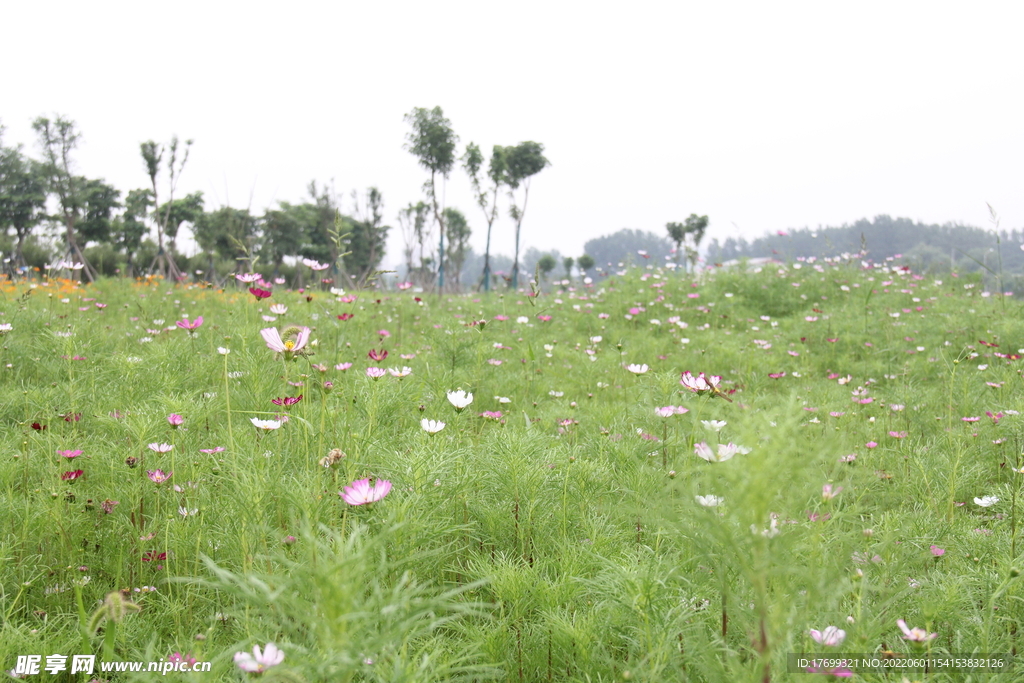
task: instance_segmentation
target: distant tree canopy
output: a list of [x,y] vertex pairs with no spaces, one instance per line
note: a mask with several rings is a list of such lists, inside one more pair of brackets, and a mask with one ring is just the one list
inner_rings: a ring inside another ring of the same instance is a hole
[[671,254],[673,245],[668,239],[649,232],[639,230],[623,229],[615,233],[587,241],[584,246],[585,253],[593,258],[595,266],[605,271],[615,271],[620,263],[645,261],[637,252],[646,251],[650,263],[663,265],[667,256]]
[[722,263],[734,259],[768,257],[786,260],[812,256],[833,256],[860,252],[863,245],[869,258],[877,261],[899,254],[917,270],[947,271],[953,269],[972,271],[987,268],[996,270],[1001,256],[1003,270],[1007,272],[1024,272],[1024,253],[1018,246],[1024,242],[1024,232],[1017,230],[996,232],[957,224],[932,225],[919,223],[906,218],[893,218],[887,215],[879,215],[872,220],[864,219],[840,227],[804,228],[758,238],[748,242],[742,239],[729,238],[722,242],[713,239],[707,248],[706,260],[710,263]]

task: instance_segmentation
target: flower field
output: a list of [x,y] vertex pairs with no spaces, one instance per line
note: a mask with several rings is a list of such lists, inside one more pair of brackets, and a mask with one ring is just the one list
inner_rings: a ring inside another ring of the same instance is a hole
[[[97,654],[97,660],[211,661],[213,671],[169,674],[184,681],[600,681],[1019,680],[1020,673],[910,673],[788,666],[788,653],[1015,654],[1024,643],[1020,530],[1024,319],[1018,298],[985,291],[979,276],[920,275],[896,261],[872,263],[857,256],[691,275],[648,266],[633,267],[597,284],[565,281],[537,292],[448,295],[393,291],[290,290],[252,276],[226,290],[106,279],[87,287],[64,279],[3,285],[0,307],[0,616],[0,666],[11,671],[22,655]],[[97,673],[94,680],[152,680],[153,674]]]

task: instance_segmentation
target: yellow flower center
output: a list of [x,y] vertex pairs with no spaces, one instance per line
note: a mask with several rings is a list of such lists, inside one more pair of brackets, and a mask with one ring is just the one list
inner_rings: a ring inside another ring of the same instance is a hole
[[286,350],[291,351],[295,346],[295,342],[291,340],[289,340],[284,343]]

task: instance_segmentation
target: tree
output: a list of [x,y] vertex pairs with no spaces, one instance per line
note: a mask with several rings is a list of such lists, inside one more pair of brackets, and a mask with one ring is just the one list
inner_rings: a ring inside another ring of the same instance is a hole
[[203,192],[194,192],[181,199],[170,200],[158,209],[157,214],[164,216],[164,232],[169,241],[169,249],[172,254],[176,253],[176,238],[181,225],[186,222],[194,225],[199,216],[203,214],[204,206]]
[[546,280],[549,275],[556,267],[557,263],[554,257],[550,254],[545,254],[538,260],[537,265],[542,282]]
[[[407,207],[399,212],[398,219],[401,227],[405,246],[404,253],[406,265],[406,279],[414,278],[414,271],[418,276],[420,284],[425,284],[426,279],[424,274],[425,268],[424,247],[425,243],[430,237],[430,230],[427,223],[430,207],[425,203],[421,201],[414,204],[410,203]],[[413,255],[417,243],[419,247],[419,267],[413,268]]]
[[[232,207],[222,207],[214,211],[203,213],[197,220],[194,226],[195,239],[203,250],[227,260],[244,261],[250,258],[258,235],[258,222],[247,209],[236,209]],[[251,261],[245,265],[252,268]],[[239,270],[241,263],[235,269]]]
[[110,241],[111,233],[111,222],[113,211],[122,206],[119,201],[121,192],[101,180],[78,178],[84,200],[83,215],[78,224],[78,232],[83,240],[83,244],[90,242],[105,243]]
[[[168,147],[170,157],[167,166],[169,176],[168,187],[168,200],[164,205],[160,206],[157,182],[165,148],[151,140],[140,144],[140,150],[152,186],[154,205],[161,207],[153,215],[157,226],[158,240],[157,244],[158,252],[150,268],[151,272],[156,267],[165,278],[172,278],[176,281],[182,277],[173,258],[166,253],[164,246],[164,236],[167,232],[171,217],[171,212],[174,206],[174,191],[188,157],[193,140],[186,140],[180,165],[177,161],[179,142],[177,136],[173,136]],[[176,235],[177,226],[174,230]]]
[[451,127],[450,121],[445,118],[441,107],[434,107],[431,111],[424,108],[414,108],[404,119],[411,124],[413,130],[408,134],[405,148],[418,158],[420,165],[430,171],[430,178],[424,185],[424,190],[432,205],[435,219],[440,231],[438,279],[438,292],[444,291],[444,248],[445,224],[436,189],[436,178],[439,174],[446,181],[455,162],[455,152],[458,139]]
[[589,270],[595,266],[595,259],[588,254],[585,253],[580,256],[577,263],[580,271],[581,278],[585,278]]
[[456,289],[460,286],[462,267],[466,258],[469,238],[471,234],[471,230],[463,213],[455,208],[447,207],[444,211],[448,240],[448,248],[446,257],[452,268]]
[[464,168],[470,177],[478,205],[483,210],[487,224],[487,234],[482,278],[485,291],[489,291],[491,282],[490,251],[492,228],[498,212],[498,194],[507,172],[504,147],[497,145],[493,147],[486,177],[492,182],[487,191],[482,188],[480,173],[485,159],[478,145],[471,142],[467,146],[462,159]]
[[113,222],[111,233],[115,244],[125,251],[128,275],[135,275],[134,256],[141,246],[144,238],[148,231],[145,221],[150,208],[154,205],[151,191],[147,189],[130,190],[126,197],[124,205],[125,210],[120,218]]
[[696,214],[692,214],[685,220],[685,230],[686,234],[690,239],[692,246],[688,244],[686,249],[691,271],[695,269],[697,261],[699,247],[709,223],[709,216],[699,216]]
[[285,257],[299,254],[305,236],[313,230],[316,225],[318,217],[316,206],[306,203],[294,205],[283,201],[278,203],[278,209],[267,209],[261,221],[263,229],[263,242],[260,255],[273,264],[275,276],[279,271]]
[[[344,264],[339,262],[340,253],[339,244],[335,238],[336,219],[339,214],[338,198],[332,187],[325,184],[319,187],[315,181],[311,181],[307,189],[313,202],[311,206],[315,219],[307,225],[307,231],[299,252],[300,256],[332,264],[334,274],[338,273]],[[301,278],[302,269],[298,269]]]
[[669,237],[675,245],[674,261],[678,265],[680,256],[682,252],[682,246],[687,234],[685,225],[677,222],[668,222],[666,227]]
[[596,263],[603,267],[607,264],[611,266],[627,260],[630,255],[636,255],[639,250],[645,251],[649,257],[657,262],[663,262],[664,257],[670,254],[671,244],[668,240],[653,233],[637,230],[623,229],[618,232],[589,240],[584,245],[585,252],[593,257]]
[[[518,286],[519,258],[521,227],[528,200],[530,179],[551,163],[543,155],[543,144],[527,141],[513,147],[504,148],[505,171],[504,175],[505,183],[509,187],[510,215],[516,223],[515,234],[515,255],[513,259],[512,281],[511,285],[515,290]],[[520,186],[524,187],[521,204],[517,202],[515,192]]]
[[25,266],[24,247],[25,240],[44,217],[47,192],[45,172],[40,164],[22,155],[19,148],[7,148],[0,146],[0,229],[5,235],[9,229],[15,230],[16,240],[14,266]]
[[358,219],[350,221],[348,235],[345,239],[346,253],[343,259],[347,272],[359,286],[364,285],[367,279],[378,267],[385,253],[387,235],[391,226],[382,225],[384,205],[382,195],[376,187],[369,187],[366,192],[361,209],[357,194],[353,192],[354,206]]
[[574,258],[569,256],[568,256],[563,259],[563,266],[565,270],[566,276],[567,279],[571,278],[571,271],[574,264]]
[[76,129],[74,122],[61,116],[51,120],[45,117],[39,117],[31,124],[38,137],[44,157],[43,168],[48,181],[48,190],[57,196],[61,219],[64,225],[67,248],[65,259],[83,264],[83,273],[88,281],[95,281],[96,275],[85,256],[76,237],[76,226],[85,202],[82,185],[83,178],[72,173],[72,161],[71,156],[80,139],[80,135]]

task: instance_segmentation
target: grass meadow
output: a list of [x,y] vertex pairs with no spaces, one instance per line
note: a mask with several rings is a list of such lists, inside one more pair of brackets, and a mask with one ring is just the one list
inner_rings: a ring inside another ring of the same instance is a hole
[[[0,302],[0,666],[11,671],[19,655],[96,654],[98,661],[191,659],[212,662],[212,672],[167,674],[181,681],[766,681],[839,679],[847,672],[790,673],[786,653],[1017,653],[1024,635],[1018,515],[1024,405],[1020,398],[1024,322],[1019,298],[983,290],[978,276],[919,275],[895,262],[869,263],[857,256],[691,275],[641,264],[599,283],[546,285],[544,292],[443,295],[399,291],[293,291],[278,285],[262,300],[238,282],[227,290],[108,279],[89,286],[58,279],[4,285]],[[853,680],[1019,681],[1017,673],[856,673]],[[102,674],[38,674],[44,680],[154,680],[154,674]],[[717,391],[695,391],[681,383],[682,372],[722,377]],[[458,409],[458,389],[473,401]],[[285,656],[267,658],[268,642]]]

